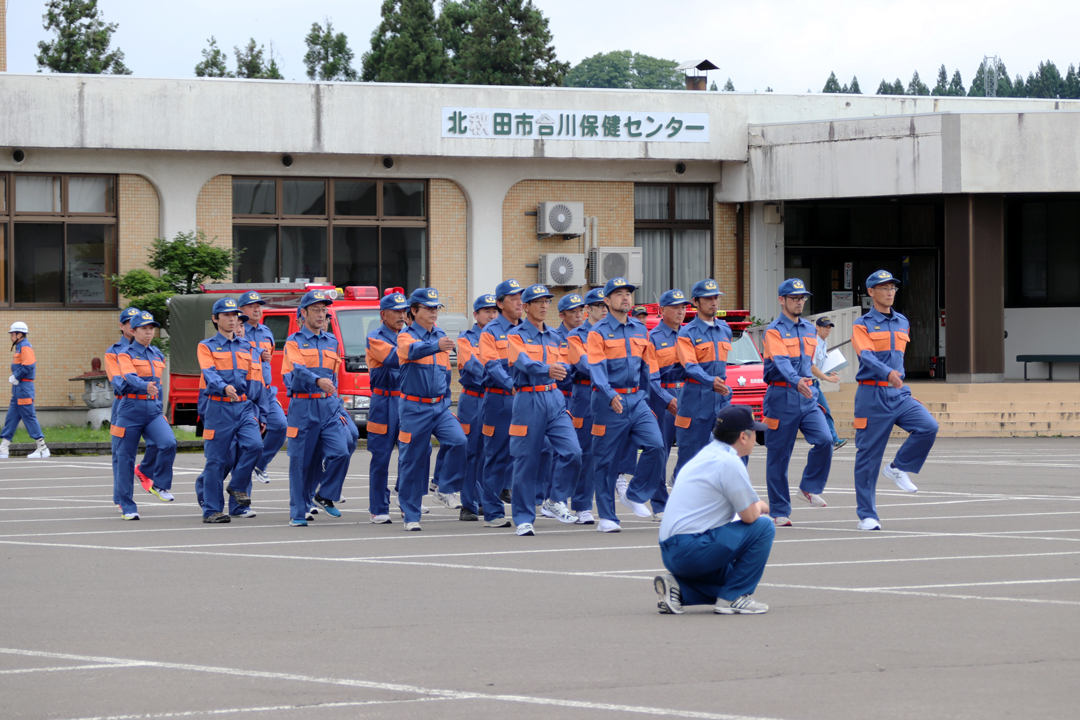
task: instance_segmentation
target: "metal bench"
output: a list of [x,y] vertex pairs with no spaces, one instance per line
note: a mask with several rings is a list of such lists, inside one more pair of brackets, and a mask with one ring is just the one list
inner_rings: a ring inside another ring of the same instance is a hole
[[1049,367],[1049,380],[1053,381],[1053,364],[1056,362],[1080,363],[1080,355],[1048,354],[1032,354],[1030,355],[1020,355],[1016,356],[1016,362],[1024,362],[1024,380],[1028,381],[1027,372],[1027,363],[1032,362],[1048,363]]

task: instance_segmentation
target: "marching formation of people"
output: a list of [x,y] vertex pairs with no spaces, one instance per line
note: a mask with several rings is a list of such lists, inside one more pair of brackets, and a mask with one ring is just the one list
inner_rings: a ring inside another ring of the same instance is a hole
[[[554,296],[546,286],[507,280],[473,302],[474,325],[452,340],[437,324],[441,301],[435,287],[385,295],[380,302],[380,324],[366,337],[371,396],[368,426],[370,522],[391,524],[389,463],[398,449],[397,502],[405,531],[420,531],[426,492],[465,521],[483,521],[486,528],[515,528],[517,536],[535,536],[537,513],[567,524],[594,525],[602,533],[620,532],[617,506],[660,523],[661,554],[671,574],[655,579],[661,612],[682,613],[682,605],[716,602],[719,613],[758,613],[768,609],[750,598],[767,560],[775,528],[792,526],[788,467],[799,431],[811,446],[795,497],[813,507],[824,507],[833,451],[841,445],[819,383],[838,381],[820,370],[832,324],[824,317],[814,325],[801,317],[809,293],[800,279],[785,280],[777,290],[781,313],[765,330],[762,349],[766,390],[761,424],[745,406],[733,405],[725,369],[733,332],[717,314],[721,290],[713,278],[694,283],[688,296],[674,288],[660,297],[660,324],[648,331],[631,299],[636,286],[614,277],[604,287],[565,296],[557,302],[558,324],[550,317]],[[198,345],[205,466],[195,485],[205,524],[257,516],[251,506],[252,480],[269,483],[268,465],[288,438],[290,526],[306,526],[320,513],[339,518],[342,489],[360,433],[337,392],[343,350],[327,325],[332,296],[314,289],[300,298],[297,331],[285,340],[281,374],[290,402],[287,416],[276,396],[270,361],[276,339],[261,319],[264,300],[254,291],[216,301],[210,315],[217,332]],[[852,341],[859,360],[855,406],[855,482],[860,530],[880,530],[874,495],[879,471],[904,491],[917,491],[907,472],[919,472],[936,438],[937,424],[904,384],[903,360],[911,325],[893,306],[900,281],[880,270],[865,283],[874,306],[855,323]],[[111,420],[115,501],[124,520],[139,520],[133,479],[162,502],[170,502],[176,440],[163,414],[164,356],[150,343],[158,324],[149,313],[130,307],[120,314],[121,339],[106,351],[106,368],[115,398]],[[3,458],[19,420],[38,443],[32,458],[50,456],[33,410],[35,359],[24,322],[11,326],[13,394],[0,445]],[[765,437],[767,504],[751,488],[745,465],[760,432]],[[892,461],[880,466],[894,424],[911,434]],[[451,411],[451,351],[456,349],[461,393],[456,417]],[[674,444],[679,450],[670,492],[666,468]],[[428,482],[433,440],[440,444],[434,479]],[[134,464],[140,438],[147,443],[142,462]],[[697,310],[694,320],[683,325],[688,305]]]

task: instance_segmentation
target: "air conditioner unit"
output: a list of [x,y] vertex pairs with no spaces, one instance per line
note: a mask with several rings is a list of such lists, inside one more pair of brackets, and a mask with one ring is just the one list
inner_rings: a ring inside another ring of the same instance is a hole
[[632,284],[639,285],[643,282],[643,262],[642,249],[637,247],[603,247],[590,249],[589,258],[589,284],[595,286],[603,286],[613,277],[622,277]]
[[558,286],[584,286],[586,279],[585,267],[586,256],[582,254],[551,253],[538,256],[538,282],[545,285]]
[[538,203],[537,214],[537,234],[542,236],[561,235],[567,235],[578,236],[584,234],[584,211],[582,202],[567,202],[547,201]]

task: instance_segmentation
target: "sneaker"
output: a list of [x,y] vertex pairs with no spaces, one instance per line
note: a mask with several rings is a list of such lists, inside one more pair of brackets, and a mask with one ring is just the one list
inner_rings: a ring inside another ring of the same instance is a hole
[[314,508],[310,508],[305,514],[305,521],[314,521],[318,511]]
[[142,487],[147,493],[151,492],[154,485],[153,480],[141,470],[141,466],[137,464],[134,469],[135,477],[139,480]]
[[516,529],[516,534],[519,536],[535,536],[534,528],[532,523],[523,523],[518,525]]
[[769,606],[765,604],[753,601],[751,595],[744,595],[729,603],[726,600],[718,599],[714,608],[714,613],[727,615],[734,614],[763,614],[768,611]]
[[911,481],[907,473],[894,467],[891,463],[882,469],[882,474],[893,481],[900,490],[911,493],[917,492],[917,488]]
[[505,517],[499,517],[484,522],[484,527],[491,528],[499,528],[510,527],[512,524],[510,519]]
[[578,511],[577,515],[576,524],[586,525],[595,523],[595,521],[591,511],[588,510]]
[[221,512],[216,512],[208,516],[203,518],[203,523],[212,524],[227,523],[231,522],[230,516]]
[[404,531],[421,531],[422,529],[419,522],[405,522],[404,525]]
[[631,476],[624,474],[620,474],[616,480],[616,496],[621,499],[626,493]]
[[847,439],[839,439],[833,446],[834,450],[837,450],[846,445],[848,441]]
[[436,489],[433,493],[434,499],[449,509],[457,509],[461,507],[461,503],[457,498],[456,494],[452,493],[441,493]]
[[307,527],[309,523],[305,520],[298,520],[290,519],[289,525],[293,527]]
[[149,491],[156,496],[163,502],[170,502],[176,499],[168,490],[152,485]]
[[137,521],[141,518],[137,512],[125,513],[121,510],[122,519],[126,521]]
[[632,511],[637,517],[644,518],[650,518],[652,514],[651,510],[643,504],[631,500],[624,494],[619,495],[619,502]]
[[459,514],[459,521],[479,521],[479,516],[466,507],[461,507]]
[[432,478],[428,485],[428,493],[434,494],[438,492],[438,484]]
[[250,507],[240,508],[240,511],[232,515],[231,517],[244,518],[254,518],[258,515]]
[[880,522],[874,518],[867,517],[860,520],[858,524],[858,529],[861,530],[872,531],[881,529]]
[[792,523],[789,517],[776,517],[772,518],[776,527],[791,527]]
[[549,518],[556,519],[557,517],[553,509],[547,507],[551,500],[546,500],[539,505],[535,506],[538,515]]
[[43,459],[51,456],[50,450],[43,444],[39,444],[35,450],[26,457],[29,459]]
[[797,492],[797,497],[806,502],[813,507],[826,507],[827,505],[823,498],[818,494],[809,493],[800,489]]
[[664,513],[665,512],[661,511],[657,513],[655,513],[652,517],[652,519],[656,522],[662,522],[663,517]]
[[598,531],[604,533],[617,533],[621,531],[621,527],[617,522],[605,519],[601,519],[597,528]]
[[512,504],[512,493],[510,489],[504,489],[499,495],[500,500],[505,504]]
[[4,439],[0,441],[0,459],[5,459],[9,458],[9,450],[10,440]]
[[683,614],[683,610],[681,600],[681,590],[675,578],[669,574],[654,577],[654,589],[659,597],[657,604],[660,614]]
[[543,502],[542,509],[548,511],[543,513],[565,524],[572,524],[576,523],[577,519],[567,508],[565,503],[561,502],[553,502],[549,499]]
[[240,490],[234,490],[230,488],[226,488],[226,492],[234,499],[239,506],[246,507],[251,505],[251,498],[244,492]]
[[333,501],[323,498],[316,493],[314,500],[330,517],[338,518],[341,517],[341,512],[334,505]]
[[370,518],[371,523],[376,524],[392,524],[392,520],[389,514],[381,514],[377,515],[371,515]]
[[[426,507],[421,504],[420,507],[420,511],[421,515],[430,513],[430,509]],[[404,511],[401,509],[400,502],[398,502],[397,507],[400,514],[404,519]]]
[[270,480],[267,472],[263,470],[259,470],[258,468],[253,468],[253,477],[258,481],[264,484],[268,484]]

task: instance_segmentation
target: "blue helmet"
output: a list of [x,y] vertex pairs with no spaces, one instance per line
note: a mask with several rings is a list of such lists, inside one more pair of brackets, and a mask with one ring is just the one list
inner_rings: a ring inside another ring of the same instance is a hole
[[636,286],[629,283],[625,278],[619,277],[614,277],[609,280],[605,286],[604,291],[604,296],[607,297],[617,290],[627,290],[632,293],[636,290]]
[[495,294],[496,298],[500,298],[511,295],[522,293],[524,289],[516,279],[509,279],[501,282],[497,285]]
[[690,302],[685,296],[681,290],[673,289],[663,293],[659,299],[658,303],[661,307],[679,305],[689,304]]
[[541,284],[535,284],[529,286],[522,294],[522,299],[523,303],[529,303],[541,299],[546,298],[550,299],[555,298],[553,294],[549,292],[546,286]]
[[[306,293],[301,299],[299,307],[302,309],[314,304],[321,303],[328,305],[332,305],[334,300],[328,291],[320,290],[313,290]],[[333,294],[336,296],[336,292]]]
[[718,283],[713,279],[709,278],[698,282],[693,285],[691,292],[692,298],[712,297],[724,295],[719,289]]
[[606,294],[602,288],[593,288],[588,291],[584,298],[585,305],[603,304]]
[[125,309],[120,313],[119,320],[121,324],[131,321],[133,317],[141,313],[143,311],[133,306]]
[[585,302],[580,294],[573,293],[563,296],[558,303],[558,311],[562,312],[585,306]]
[[256,291],[247,291],[238,298],[237,303],[239,306],[243,306],[251,304],[256,304],[263,305],[267,304]]
[[442,307],[437,289],[433,288],[416,288],[413,292],[409,300],[409,305],[419,304],[426,307],[433,308]]
[[144,326],[151,325],[155,327],[160,327],[160,325],[149,312],[142,311],[131,319],[131,328],[133,329]]
[[900,285],[900,281],[893,276],[888,270],[880,270],[868,276],[866,283],[867,289],[877,286],[877,285],[889,282],[893,283],[898,286]]
[[212,314],[216,315],[224,313],[235,313],[239,314],[238,305],[237,301],[230,297],[218,299],[214,304],[212,310]]
[[480,295],[474,302],[473,307],[474,312],[478,311],[485,308],[497,308],[496,296],[491,294]]
[[395,292],[383,296],[380,300],[380,310],[408,310],[409,304],[404,294]]
[[780,286],[778,292],[778,296],[799,296],[804,295],[809,296],[813,295],[806,288],[804,282],[800,279],[796,278],[792,278],[784,281]]

